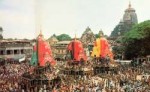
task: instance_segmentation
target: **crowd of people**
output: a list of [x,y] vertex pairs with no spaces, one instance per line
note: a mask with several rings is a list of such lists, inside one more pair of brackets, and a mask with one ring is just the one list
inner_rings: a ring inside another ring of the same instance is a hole
[[0,92],[20,92],[19,89],[19,85],[18,85],[20,82],[22,74],[26,72],[30,69],[29,65],[26,63],[8,63],[2,66],[0,66]]
[[94,76],[88,77],[83,77],[83,79],[79,78],[80,79],[75,81],[71,78],[73,78],[73,76],[67,77],[65,76],[66,81],[68,81],[68,82],[64,83],[58,92],[149,92],[150,90],[150,75],[143,70],[142,67],[135,67],[125,66],[127,67],[123,67],[119,68],[118,73],[119,74],[110,74],[112,73],[106,74],[102,74]]
[[[56,92],[150,92],[150,73],[146,71],[150,69],[150,67],[147,65],[143,64],[143,65],[135,67],[129,66],[131,65],[119,66],[117,74],[111,73],[102,74],[86,76],[87,75],[82,76],[78,76],[78,78],[74,79],[76,78],[72,75],[67,75],[59,74],[59,69],[55,68],[58,70],[53,69],[52,75],[51,74],[45,74],[49,77],[53,77],[51,76],[53,75],[57,75],[59,76],[61,75],[62,80],[61,85],[60,87],[54,87],[52,90]],[[17,63],[13,64],[6,64],[2,66],[0,66],[0,92],[21,92],[20,83],[22,74],[31,70],[31,65],[30,67],[28,63]],[[59,65],[57,66],[61,66],[62,62],[57,64]],[[45,89],[45,92],[49,92],[48,90],[46,91]]]

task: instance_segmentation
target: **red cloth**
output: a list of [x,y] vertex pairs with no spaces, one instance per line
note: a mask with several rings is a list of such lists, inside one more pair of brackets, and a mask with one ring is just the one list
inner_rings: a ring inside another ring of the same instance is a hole
[[67,48],[68,50],[72,52],[73,56],[73,59],[76,61],[80,61],[82,57],[85,62],[87,58],[85,54],[84,49],[81,42],[78,40],[72,40],[74,41],[70,42]]
[[101,53],[100,54],[102,57],[106,57],[107,55],[112,58],[113,58],[113,55],[111,51],[110,50],[109,44],[107,40],[104,38],[100,38],[100,47],[101,51],[100,49]]
[[33,47],[33,51],[38,51],[35,49],[37,49],[35,44]]
[[42,35],[39,35],[38,38],[38,44],[37,42],[38,50],[38,61],[40,66],[46,66],[44,65],[48,62],[53,65],[57,63],[53,60],[52,56],[52,52],[50,47],[46,41],[45,42]]

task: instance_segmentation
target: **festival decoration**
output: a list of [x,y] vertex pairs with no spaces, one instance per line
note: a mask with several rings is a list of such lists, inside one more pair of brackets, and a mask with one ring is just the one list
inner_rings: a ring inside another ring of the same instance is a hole
[[34,47],[32,56],[30,64],[36,66],[37,65],[41,66],[45,66],[47,63],[51,64],[51,66],[55,65],[56,63],[53,58],[52,56],[52,52],[50,47],[48,43],[44,40],[43,35],[42,36],[41,32],[37,38],[37,41]]
[[106,38],[102,37],[101,37],[97,39],[96,40],[94,44],[93,50],[91,56],[96,57],[101,57],[106,58],[104,57],[108,56],[112,59],[113,58],[113,54],[111,50],[110,49],[109,43],[108,42]]
[[84,51],[84,50],[83,46],[81,42],[75,38],[74,40],[70,42],[67,48],[68,52],[71,56],[71,60],[78,61],[86,61],[87,59],[87,57]]

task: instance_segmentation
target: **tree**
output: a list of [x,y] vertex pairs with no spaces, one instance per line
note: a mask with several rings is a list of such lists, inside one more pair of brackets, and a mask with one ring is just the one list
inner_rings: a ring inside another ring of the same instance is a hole
[[134,26],[131,30],[132,31],[130,31],[124,35],[123,42],[125,45],[125,55],[127,59],[132,59],[134,57],[139,57],[143,56],[150,55],[150,43],[149,45],[150,41],[150,20],[146,20],[148,21],[145,21],[141,23]]
[[98,38],[101,36],[99,34],[95,34],[95,37]]
[[69,35],[65,34],[61,34],[61,35],[56,36],[59,41],[66,41],[71,40],[71,37]]
[[2,34],[1,36],[0,34],[0,40],[4,39],[3,38]]

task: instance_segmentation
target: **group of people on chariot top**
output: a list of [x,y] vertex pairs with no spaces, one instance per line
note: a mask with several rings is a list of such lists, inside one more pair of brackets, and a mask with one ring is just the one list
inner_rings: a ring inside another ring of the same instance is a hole
[[108,65],[111,60],[109,56],[107,55],[106,57],[102,57],[100,54],[100,57],[96,58],[95,56],[94,58],[94,62],[97,64],[103,64],[101,65],[106,64]]

